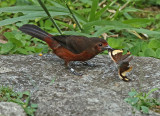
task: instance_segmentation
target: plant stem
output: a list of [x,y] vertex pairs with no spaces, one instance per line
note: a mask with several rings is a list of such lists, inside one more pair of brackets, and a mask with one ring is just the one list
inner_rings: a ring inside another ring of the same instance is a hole
[[75,21],[77,25],[82,32],[83,29],[81,27],[79,22],[72,11],[69,7],[69,5],[65,2],[67,1],[64,1],[66,6],[67,6],[68,9],[70,13]]
[[60,29],[54,20],[51,16],[49,12],[42,1],[40,0],[38,0],[39,3],[46,13],[56,28],[61,35],[62,35],[62,33]]

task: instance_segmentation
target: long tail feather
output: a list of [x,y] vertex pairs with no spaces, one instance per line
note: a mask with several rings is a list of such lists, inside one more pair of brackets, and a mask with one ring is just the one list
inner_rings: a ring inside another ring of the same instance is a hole
[[49,36],[49,34],[43,30],[38,27],[38,26],[30,24],[26,24],[24,25],[18,29],[25,33],[32,36],[40,39],[42,40],[46,39],[44,38],[47,37],[51,38],[51,36]]

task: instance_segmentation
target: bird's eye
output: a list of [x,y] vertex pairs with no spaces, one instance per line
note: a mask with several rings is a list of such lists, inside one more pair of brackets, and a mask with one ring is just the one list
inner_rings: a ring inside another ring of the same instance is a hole
[[102,45],[100,42],[99,46],[103,46]]

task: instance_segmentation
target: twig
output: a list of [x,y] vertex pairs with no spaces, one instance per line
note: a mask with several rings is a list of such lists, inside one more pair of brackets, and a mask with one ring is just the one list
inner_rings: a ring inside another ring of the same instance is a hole
[[103,1],[99,3],[99,6],[102,6],[106,1],[107,0],[103,0]]
[[65,0],[62,1],[64,1],[66,6],[67,6],[67,8],[75,21],[77,25],[82,32],[83,29],[81,27],[79,22],[72,11],[69,7]]
[[38,0],[39,3],[46,13],[54,25],[61,35],[62,35],[62,33],[60,29],[54,20],[51,16],[49,12],[42,1],[40,0]]
[[120,11],[126,7],[130,2],[130,0],[128,0],[120,9],[119,7],[119,11]]

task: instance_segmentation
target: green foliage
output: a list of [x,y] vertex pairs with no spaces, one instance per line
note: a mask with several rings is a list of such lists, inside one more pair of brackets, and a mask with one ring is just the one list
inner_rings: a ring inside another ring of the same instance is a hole
[[108,42],[110,46],[116,49],[122,49],[124,47],[122,43],[124,42],[124,38],[117,39],[113,38],[108,38]]
[[[4,20],[0,21],[0,26],[2,26],[15,23],[19,21],[34,20],[35,18],[39,18],[46,17],[47,15],[40,6],[33,6],[35,5],[31,6],[29,5],[27,6],[18,6],[10,7],[0,8],[0,13],[5,12],[15,13],[19,13],[20,12],[24,14],[23,16],[16,17],[12,18],[8,18]],[[69,14],[66,8],[50,7],[47,8],[50,10],[52,16],[66,15],[70,15]]]
[[150,24],[155,20],[153,19],[147,19],[145,18],[141,19],[143,18],[136,19],[138,18],[134,18],[132,19],[124,20],[123,23],[126,24],[130,25],[130,26],[138,28],[145,27]]
[[[147,7],[154,5],[160,5],[160,0],[131,0],[132,2],[132,4],[131,5],[142,8]],[[120,0],[125,3],[126,2],[128,1],[126,0]]]
[[127,40],[124,38],[116,38],[118,39],[112,38],[108,38],[108,42],[110,46],[116,49],[123,49],[127,51],[128,49],[132,54],[133,55],[138,56],[149,57],[153,57],[160,58],[160,39],[155,39],[147,40],[143,41],[145,40],[140,40],[129,38]]
[[8,40],[8,42],[4,44],[1,44],[0,49],[0,54],[9,54],[7,53],[14,54],[25,54],[25,55],[33,53],[38,53],[42,51],[43,53],[47,53],[48,51],[48,46],[43,44],[45,43],[39,40],[35,40],[35,39],[32,41],[31,41],[29,36],[23,36],[22,33],[15,31],[11,31],[13,32],[5,32],[4,35]]
[[153,88],[155,89],[151,89],[148,93],[138,92],[134,89],[130,92],[128,93],[129,97],[124,99],[127,103],[128,103],[133,107],[138,110],[142,111],[144,113],[148,113],[150,108],[154,106],[160,106],[160,102],[153,98],[149,98],[149,95],[155,91],[159,90],[157,89],[159,88]]
[[98,6],[99,0],[94,0],[93,2],[92,0],[92,5],[89,18],[89,21],[93,21],[95,18],[96,11]]
[[[140,0],[112,0],[112,1],[88,0],[73,1],[69,0],[48,0],[44,1],[45,5],[53,18],[54,18],[56,23],[63,32],[63,34],[76,35],[81,35],[91,37],[98,37],[103,35],[101,34],[114,35],[116,34],[120,36],[117,38],[108,38],[108,42],[113,48],[118,49],[124,49],[125,51],[129,50],[133,55],[140,56],[160,58],[160,35],[160,14],[151,11],[147,11],[139,9],[144,7],[144,6],[148,7],[154,5],[159,5],[159,0],[152,1]],[[10,30],[16,30],[20,26],[27,23],[35,24],[39,26],[46,31],[55,35],[59,35],[58,30],[54,27],[52,22],[48,19],[46,14],[43,10],[39,5],[38,1],[30,0],[18,0],[16,3],[14,2],[7,7],[0,8],[0,22],[0,26],[3,26],[0,32],[5,32],[7,28],[15,27]],[[43,47],[43,43],[39,41],[35,40],[31,40],[31,44],[24,45],[21,41],[22,39],[14,37],[7,37],[9,43],[0,46],[0,54],[11,54],[15,53],[26,54],[30,54],[34,53],[41,52],[42,48],[47,53],[46,47],[47,46]],[[22,35],[23,40],[29,42],[29,36]],[[140,36],[144,34],[148,36],[145,40]],[[38,46],[41,46],[41,51]],[[80,27],[82,27],[82,33],[80,28]],[[17,26],[13,26],[14,23]],[[38,50],[34,50],[38,48]]]
[[11,0],[13,1],[9,0],[0,0],[0,7],[5,7],[13,5],[16,3],[16,0]]
[[62,35],[62,33],[59,27],[56,23],[55,21],[51,16],[48,10],[44,4],[41,0],[38,0],[39,3],[47,15],[54,25],[60,34]]
[[37,104],[30,103],[30,98],[31,96],[29,91],[21,92],[14,92],[11,88],[2,86],[0,88],[0,101],[3,102],[13,102],[19,104],[24,110],[28,116],[34,116],[34,112],[35,112],[38,106]]

